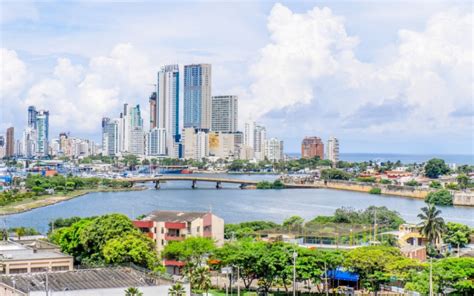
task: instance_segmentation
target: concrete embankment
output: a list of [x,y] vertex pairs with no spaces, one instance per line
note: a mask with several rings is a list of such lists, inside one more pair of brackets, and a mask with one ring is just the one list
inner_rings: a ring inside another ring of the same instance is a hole
[[424,199],[431,190],[425,189],[419,189],[414,187],[406,186],[385,185],[381,184],[368,184],[358,182],[344,181],[320,181],[319,184],[322,188],[335,189],[352,191],[365,192],[369,193],[372,188],[377,187],[381,189],[383,194],[390,195],[407,197],[419,199]]
[[469,206],[474,207],[474,193],[472,192],[455,192],[453,196],[453,203],[454,205],[465,206]]

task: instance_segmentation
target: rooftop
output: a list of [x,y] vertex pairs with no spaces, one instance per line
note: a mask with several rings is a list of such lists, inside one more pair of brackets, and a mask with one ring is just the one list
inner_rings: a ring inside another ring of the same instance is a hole
[[48,276],[49,290],[56,291],[98,289],[104,289],[138,287],[157,286],[163,284],[169,284],[170,282],[165,280],[156,278],[131,268],[101,268],[99,269],[90,269],[48,273],[36,273],[15,275],[3,276],[0,277],[0,282],[11,286],[15,285],[16,289],[24,292],[31,291],[45,291],[46,276]]
[[11,241],[0,241],[0,262],[5,261],[30,260],[36,260],[52,258],[72,258],[71,256],[64,254],[60,252],[56,249],[51,247],[53,245],[49,244],[50,248],[47,248],[46,245],[41,245],[41,243],[34,243],[32,242],[28,245],[24,245],[20,243]]
[[159,222],[181,222],[183,221],[190,222],[196,219],[201,218],[205,215],[209,213],[205,212],[191,212],[171,211],[153,211],[144,218],[143,220],[148,221],[146,220],[151,220]]

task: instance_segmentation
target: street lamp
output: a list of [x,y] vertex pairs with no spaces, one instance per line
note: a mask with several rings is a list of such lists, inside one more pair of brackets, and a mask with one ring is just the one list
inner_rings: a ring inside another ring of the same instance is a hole
[[296,296],[296,259],[298,255],[295,249],[293,251],[293,283],[293,296]]

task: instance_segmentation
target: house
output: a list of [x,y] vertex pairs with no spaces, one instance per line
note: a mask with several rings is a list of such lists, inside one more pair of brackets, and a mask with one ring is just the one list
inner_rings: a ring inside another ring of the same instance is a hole
[[[161,252],[170,242],[183,240],[188,237],[206,237],[214,240],[217,246],[222,246],[224,242],[224,220],[221,218],[209,212],[191,212],[169,211],[154,211],[141,220],[133,221],[134,225],[143,232],[155,242],[157,251]],[[164,264],[167,268],[169,273],[176,274],[185,263],[172,260],[165,260]]]
[[60,252],[57,246],[45,242],[35,241],[25,241],[17,242],[7,240],[9,241],[0,241],[0,274],[12,274],[31,273],[49,271],[68,271],[73,269],[73,257]]
[[[170,288],[174,281],[151,275],[131,268],[122,268],[109,268],[87,269],[46,273],[48,272],[0,276],[0,296],[31,296],[44,295],[67,296],[106,296],[125,295],[125,290],[131,287],[135,287],[141,292],[143,296],[167,295]],[[184,295],[190,295],[190,288],[189,283],[182,283],[185,291]]]

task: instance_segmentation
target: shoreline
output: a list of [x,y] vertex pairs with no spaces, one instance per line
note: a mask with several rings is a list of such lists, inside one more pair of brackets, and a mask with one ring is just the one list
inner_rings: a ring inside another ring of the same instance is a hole
[[13,205],[8,205],[0,208],[0,217],[5,216],[27,212],[36,209],[56,204],[67,201],[86,195],[90,193],[103,192],[116,192],[139,191],[145,190],[148,188],[145,186],[139,186],[141,187],[119,188],[105,188],[89,189],[79,190],[68,195],[55,195],[47,196],[42,199],[30,201]]

